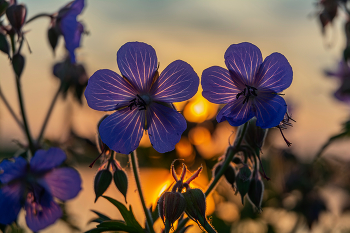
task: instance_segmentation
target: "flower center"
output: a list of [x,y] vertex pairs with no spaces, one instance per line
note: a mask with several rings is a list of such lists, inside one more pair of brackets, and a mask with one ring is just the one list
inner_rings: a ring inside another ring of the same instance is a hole
[[34,214],[32,215],[36,215],[42,211],[42,206],[35,200],[35,196],[34,196],[33,192],[28,192],[26,200],[26,204],[29,208],[29,210]]
[[248,102],[249,98],[252,97],[256,97],[257,95],[256,90],[257,92],[257,88],[247,85],[244,86],[246,86],[243,91],[239,93],[236,95],[236,99],[238,99],[241,95],[245,97],[244,101],[243,99],[243,104]]
[[131,100],[129,105],[127,106],[131,109],[129,110],[132,110],[134,106],[140,110],[146,110],[146,107],[150,104],[151,100],[150,96],[146,94],[141,96],[137,94],[137,97]]

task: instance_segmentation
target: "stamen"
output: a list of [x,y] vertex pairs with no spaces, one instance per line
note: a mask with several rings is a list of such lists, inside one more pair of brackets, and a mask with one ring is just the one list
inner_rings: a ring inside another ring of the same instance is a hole
[[256,90],[257,92],[257,88],[247,85],[246,86],[245,84],[246,88],[244,88],[242,92],[241,92],[236,95],[236,99],[238,99],[241,95],[245,96],[245,99],[243,100],[243,104],[247,103],[249,99],[251,96],[255,96],[256,97],[257,95]]
[[282,136],[288,147],[289,147],[293,144],[292,143],[288,141],[284,135],[281,127],[279,126],[276,127],[279,128],[280,131]]
[[135,98],[129,101],[131,103],[127,106],[130,108],[131,111],[133,107],[134,106],[138,107],[138,110],[146,110],[147,103],[144,100],[141,96],[137,94],[137,98]]

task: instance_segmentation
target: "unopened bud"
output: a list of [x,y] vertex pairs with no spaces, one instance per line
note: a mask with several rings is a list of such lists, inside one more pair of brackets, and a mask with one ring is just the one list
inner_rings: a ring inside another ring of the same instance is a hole
[[0,17],[5,13],[7,8],[8,8],[9,4],[6,0],[0,0]]
[[256,174],[252,180],[251,180],[248,193],[248,198],[253,205],[259,210],[261,210],[261,206],[264,190],[264,184],[257,174]]
[[[225,178],[226,179],[228,183],[230,183],[233,188],[234,186],[234,184],[236,179],[236,175],[234,169],[231,165],[229,165],[226,170],[224,174]],[[222,164],[218,164],[220,165],[216,166],[214,174],[215,174],[216,177],[218,173],[222,166]]]
[[115,166],[116,168],[113,176],[114,182],[117,188],[123,195],[125,199],[125,202],[127,202],[126,198],[128,186],[128,179],[126,174],[123,169],[121,169],[116,166]]
[[6,9],[6,15],[8,19],[8,20],[13,28],[18,33],[20,32],[22,27],[25,22],[27,11],[26,6],[22,4],[17,5],[15,4],[13,5],[12,5]]
[[161,195],[161,196],[158,201],[158,207],[159,215],[163,222],[164,223],[167,219],[172,227],[172,224],[180,217],[185,210],[186,208],[186,201],[183,194],[178,192],[166,192]]
[[20,78],[24,68],[25,64],[25,59],[22,55],[17,53],[17,54],[14,55],[12,59],[12,65],[15,73],[18,79]]
[[206,204],[205,195],[200,189],[190,189],[183,193],[183,194],[186,201],[186,214],[194,221],[198,223],[200,219],[205,219]]
[[256,126],[256,119],[254,116],[248,123],[245,135],[243,140],[251,147],[254,149],[256,149],[260,150],[262,147],[267,133],[267,129],[264,129],[258,126]]
[[58,41],[58,39],[60,35],[57,31],[58,30],[54,27],[50,27],[48,30],[48,39],[54,54],[55,54],[55,49],[57,45]]
[[247,193],[249,189],[250,185],[251,178],[251,171],[248,166],[243,166],[238,173],[236,179],[236,183],[237,189],[241,196],[242,204],[244,203],[244,197]]
[[99,197],[102,196],[109,186],[112,180],[112,176],[111,172],[107,169],[108,170],[101,170],[96,174],[94,182],[94,186],[95,196],[96,194],[95,203]]

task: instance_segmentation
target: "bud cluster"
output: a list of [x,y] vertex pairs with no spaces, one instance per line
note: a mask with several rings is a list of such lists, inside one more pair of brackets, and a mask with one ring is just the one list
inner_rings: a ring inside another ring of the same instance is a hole
[[176,174],[173,164],[171,167],[171,171],[172,175],[176,182],[171,191],[172,192],[164,192],[161,196],[158,201],[158,206],[159,214],[164,224],[167,220],[172,228],[174,223],[185,211],[189,218],[190,218],[198,224],[206,224],[205,218],[206,204],[206,198],[204,193],[200,189],[196,188],[191,188],[189,184],[197,177],[198,177],[203,168],[201,167],[188,179],[184,181],[186,175],[187,167],[183,164],[182,172],[179,180]]
[[[101,165],[95,177],[94,184],[94,189],[96,196],[95,203],[99,197],[102,196],[109,186],[113,178],[115,184],[117,188],[123,195],[125,199],[125,202],[127,202],[126,197],[128,186],[128,180],[127,176],[125,172],[118,162],[114,157],[114,153],[107,145],[103,143],[99,135],[98,136],[98,146],[100,154],[90,165],[91,168],[97,160],[99,158],[102,156],[105,158],[105,162]],[[105,118],[109,115],[106,115],[99,121],[98,126]]]
[[[233,146],[228,148],[227,154],[238,152],[244,153],[235,155],[223,174],[221,173],[236,192],[240,194],[242,203],[244,205],[244,197],[247,195],[249,201],[254,205],[256,209],[261,210],[261,207],[264,189],[264,185],[261,176],[268,180],[269,180],[265,173],[260,157],[261,149],[264,143],[268,129],[266,129],[256,126],[256,118],[252,118],[246,126],[241,126],[238,129],[236,140]],[[219,162],[214,168],[213,176],[218,176],[219,172],[222,168],[223,162]],[[262,172],[259,172],[259,167],[262,167]]]

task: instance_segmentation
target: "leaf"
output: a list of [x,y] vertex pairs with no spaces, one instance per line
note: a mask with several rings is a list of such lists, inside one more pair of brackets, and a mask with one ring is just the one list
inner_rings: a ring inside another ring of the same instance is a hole
[[152,211],[152,205],[149,210],[151,214],[153,221],[154,222],[159,218],[158,205],[156,205],[156,207],[154,211]]
[[134,226],[126,225],[117,220],[108,220],[110,221],[105,221],[98,225],[97,228],[101,227],[102,228],[106,228],[110,231],[124,231],[132,233],[136,233],[143,232],[145,231],[141,228],[141,230]]
[[103,197],[113,204],[113,205],[117,207],[121,214],[127,225],[128,226],[132,226],[136,228],[139,232],[143,232],[144,231],[140,224],[139,224],[135,218],[134,214],[133,214],[131,206],[130,205],[130,209],[128,210],[125,205],[114,199],[110,197],[106,196],[101,196]]
[[85,232],[86,233],[99,233],[107,231],[109,231],[109,229],[105,227],[101,227],[99,228],[95,228]]
[[194,225],[188,225],[186,226],[177,232],[181,233],[185,233],[189,228],[193,226]]
[[0,34],[0,51],[1,51],[7,54],[8,56],[9,54],[9,45],[5,35],[1,33]]
[[98,214],[99,218],[106,220],[111,220],[109,217],[97,211],[93,210],[90,211],[94,212],[97,216]]
[[[90,211],[94,212],[97,216],[98,214],[98,218],[91,219],[89,222],[90,223],[94,222],[98,223],[102,223],[104,221],[112,220],[109,217],[97,211],[93,210]],[[125,222],[120,220],[120,222],[121,222],[125,224]]]

